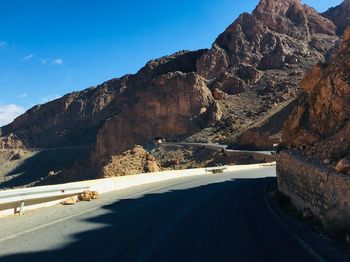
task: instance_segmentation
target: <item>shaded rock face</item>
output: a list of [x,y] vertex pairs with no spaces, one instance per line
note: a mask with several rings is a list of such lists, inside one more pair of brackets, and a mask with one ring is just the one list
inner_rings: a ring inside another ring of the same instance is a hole
[[345,29],[350,23],[350,0],[344,0],[344,2],[338,6],[333,8],[331,8],[324,13],[322,15],[332,21],[333,21],[337,28],[337,31],[336,29],[338,35],[342,35]]
[[308,150],[314,155],[320,157],[327,157],[336,160],[349,154],[350,150],[350,57],[350,27],[344,32],[344,38],[340,48],[331,61],[324,64],[319,64],[314,67],[302,81],[305,92],[300,104],[294,110],[292,115],[285,124],[283,135],[284,142],[292,146],[299,146],[303,144],[316,144]]
[[[110,155],[120,153],[135,144],[147,144],[156,137],[165,137],[171,140],[183,135],[187,135],[198,131],[204,117],[210,118],[214,118],[217,114],[212,108],[215,101],[203,78],[195,73],[172,72],[157,77],[150,82],[146,88],[133,89],[128,95],[129,100],[123,105],[119,113],[107,121],[103,128],[99,131],[96,144],[92,158],[93,162],[97,164],[107,161]],[[204,121],[204,126],[205,124],[211,121]]]
[[194,52],[179,52],[173,55],[161,58],[150,62],[135,75],[129,75],[122,78],[109,81],[97,87],[70,94],[49,103],[32,108],[9,125],[2,128],[2,136],[6,137],[13,133],[28,148],[38,148],[83,145],[94,145],[98,136],[97,148],[107,128],[112,126],[113,119],[118,122],[117,133],[106,132],[110,135],[114,135],[119,140],[117,152],[121,152],[136,143],[144,143],[152,140],[154,134],[162,137],[188,134],[198,129],[198,117],[203,111],[208,113],[209,106],[215,102],[206,84],[205,80],[195,73],[196,69],[196,60],[205,50]]
[[12,123],[2,128],[2,136],[8,136],[13,133],[27,147],[34,148],[39,148],[69,145],[90,145],[94,143],[98,131],[104,123],[105,119],[113,115],[116,108],[115,100],[123,93],[128,76],[108,81],[97,87],[90,88],[80,92],[72,93],[44,105],[39,105],[34,107],[19,117]]
[[110,161],[103,167],[100,173],[99,177],[103,178],[110,177],[123,176],[132,175],[151,172],[156,172],[160,171],[160,166],[156,159],[151,155],[141,146],[134,146],[133,149],[127,151],[120,155],[112,156]]

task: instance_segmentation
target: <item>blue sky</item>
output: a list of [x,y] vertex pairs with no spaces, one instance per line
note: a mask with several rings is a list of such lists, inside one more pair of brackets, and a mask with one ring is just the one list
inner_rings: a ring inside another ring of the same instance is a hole
[[[105,0],[1,0],[0,11],[0,126],[10,121],[16,116],[34,105],[48,101],[70,92],[87,88],[112,78],[135,72],[149,60],[169,54],[179,50],[192,50],[210,47],[215,38],[244,11],[251,12],[259,0],[236,1],[232,0],[153,0],[131,0],[127,1]],[[321,11],[339,4],[342,0],[305,0],[304,2]]]

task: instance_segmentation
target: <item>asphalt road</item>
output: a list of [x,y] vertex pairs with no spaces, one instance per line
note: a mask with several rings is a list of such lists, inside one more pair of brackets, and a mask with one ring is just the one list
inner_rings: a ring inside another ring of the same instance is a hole
[[128,189],[104,195],[98,200],[91,202],[82,202],[74,206],[60,206],[29,212],[21,217],[11,217],[0,219],[0,261],[137,261],[328,261],[340,261],[345,258],[341,256],[332,247],[302,225],[297,224],[297,228],[313,245],[304,242],[294,230],[295,222],[288,223],[281,219],[267,199],[265,188],[275,181],[274,167],[266,167],[255,170],[234,172],[222,174],[172,180]]

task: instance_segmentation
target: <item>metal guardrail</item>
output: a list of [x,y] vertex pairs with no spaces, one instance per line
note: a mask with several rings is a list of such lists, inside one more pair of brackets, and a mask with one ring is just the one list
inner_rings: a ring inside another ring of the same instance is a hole
[[88,186],[74,186],[60,185],[58,186],[48,186],[38,187],[19,189],[0,191],[0,206],[5,204],[9,204],[14,203],[12,204],[20,203],[20,207],[19,214],[23,215],[25,202],[34,200],[51,198],[56,196],[57,198],[67,196],[79,194],[91,188]]
[[178,145],[189,146],[202,147],[208,149],[221,151],[226,152],[245,153],[252,153],[264,155],[270,155],[268,156],[274,155],[274,151],[260,151],[242,150],[238,150],[230,149],[229,150],[228,145],[216,143],[189,143],[181,142],[177,143],[173,142],[167,142],[163,144],[167,144],[172,145],[170,144]]

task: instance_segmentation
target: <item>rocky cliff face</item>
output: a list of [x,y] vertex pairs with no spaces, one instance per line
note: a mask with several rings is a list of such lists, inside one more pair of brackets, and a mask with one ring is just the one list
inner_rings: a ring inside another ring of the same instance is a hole
[[253,14],[243,14],[222,34],[218,38],[215,42],[211,50],[205,54],[197,61],[199,74],[209,79],[215,78],[221,74],[230,72],[232,74],[244,83],[255,83],[259,81],[261,75],[257,71],[284,67],[287,64],[299,64],[302,60],[309,59],[319,59],[320,53],[329,50],[334,44],[335,38],[335,25],[329,20],[321,16],[313,9],[305,5],[302,5],[299,0],[262,0],[253,12]]
[[[195,62],[198,57],[203,51],[195,52],[182,52],[150,62],[135,75],[109,81],[99,86],[67,95],[60,99],[33,108],[18,118],[11,124],[2,128],[2,134],[5,138],[12,133],[29,148],[55,147],[77,145],[93,145],[96,141],[97,134],[109,118],[117,119],[119,133],[115,135],[121,140],[117,146],[118,153],[138,142],[144,143],[153,139],[153,135],[164,136],[168,135],[172,136],[187,134],[198,130],[199,122],[197,116],[209,112],[211,104],[215,103],[206,85],[205,80],[195,73],[196,69]],[[106,129],[102,130],[99,136],[101,138]],[[111,127],[111,119],[107,126]],[[150,132],[151,127],[156,129]]]
[[96,138],[97,132],[103,125],[105,119],[113,115],[118,105],[115,101],[121,97],[126,87],[128,76],[118,79],[114,79],[106,82],[99,86],[90,88],[80,92],[75,92],[43,105],[39,105],[34,107],[16,119],[15,121],[1,129],[2,136],[6,137],[10,136],[15,137],[27,147],[34,148],[38,148],[73,145],[89,145],[93,144]]
[[293,113],[286,122],[283,131],[284,143],[290,148],[278,154],[277,168],[278,186],[280,191],[290,199],[292,204],[302,212],[308,209],[319,220],[323,223],[326,229],[341,236],[344,232],[348,232],[350,227],[348,198],[350,190],[350,61],[350,26],[344,33],[344,38],[338,50],[329,62],[316,65],[302,81],[304,92],[299,99],[299,103],[295,108]]
[[[197,63],[198,73],[210,80],[209,88],[221,90],[230,95],[236,95],[237,99],[225,106],[231,109],[224,111],[224,118],[229,125],[225,124],[223,134],[227,143],[233,142],[238,145],[257,147],[261,145],[270,146],[280,140],[281,129],[272,128],[268,130],[264,127],[263,131],[259,132],[260,127],[258,123],[263,123],[262,119],[276,114],[277,108],[284,108],[284,103],[290,101],[298,95],[300,91],[298,82],[302,79],[304,73],[313,65],[324,60],[325,55],[333,48],[338,38],[335,33],[335,26],[333,22],[320,15],[312,8],[302,4],[299,0],[280,1],[276,0],[262,0],[252,14],[243,14],[218,37],[210,50],[202,55]],[[247,141],[251,138],[256,142]],[[238,99],[244,103],[237,103]],[[225,115],[230,115],[226,119]]]
[[315,65],[302,82],[305,92],[299,104],[294,110],[292,115],[285,124],[283,132],[283,136],[285,143],[293,147],[297,147],[311,155],[328,161],[335,161],[350,155],[350,92],[350,27],[345,31],[343,42],[331,62]]
[[[283,104],[295,98],[300,92],[298,82],[310,66],[324,60],[325,55],[332,49],[338,39],[333,22],[317,13],[314,9],[301,4],[300,0],[261,0],[252,14],[244,13],[217,38],[211,49],[192,52],[180,52],[150,62],[136,74],[109,81],[97,87],[70,94],[44,105],[35,107],[1,130],[1,135],[6,139],[10,135],[28,147],[58,147],[76,145],[94,145],[91,159],[93,166],[100,167],[109,162],[111,156],[122,152],[137,144],[146,145],[156,137],[164,137],[168,139],[178,139],[195,134],[191,139],[197,140],[196,135],[202,139],[201,130],[205,130],[205,140],[228,142],[234,140],[236,135],[248,130],[255,124],[260,122]],[[263,140],[269,139],[272,131],[265,130]],[[273,136],[278,137],[279,130],[273,130]]]
[[[96,167],[108,160],[110,156],[126,150],[135,144],[140,144],[144,145],[151,142],[155,137],[165,137],[171,140],[177,139],[179,137],[189,135],[198,131],[210,123],[220,119],[220,111],[206,83],[205,79],[194,72],[188,72],[172,71],[157,76],[139,86],[139,80],[130,84],[134,86],[126,93],[127,99],[117,114],[108,120],[98,133],[96,145],[92,156],[92,160]],[[154,61],[149,64],[140,73],[142,74],[144,70],[148,70],[151,65],[155,63],[164,63],[161,61]]]
[[330,20],[334,22],[334,23],[337,27],[337,31],[338,35],[342,35],[345,29],[350,23],[350,0],[344,0],[344,2],[340,5],[336,7],[331,8],[324,13],[322,15]]

